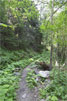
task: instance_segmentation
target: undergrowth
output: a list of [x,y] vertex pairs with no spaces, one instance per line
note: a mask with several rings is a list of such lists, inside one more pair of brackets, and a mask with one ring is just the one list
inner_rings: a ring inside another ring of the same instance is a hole
[[[5,49],[0,49],[0,101],[14,101],[16,97],[16,89],[18,88],[18,84],[20,77],[21,71],[28,65],[32,62],[34,62],[36,60],[41,61],[45,59],[43,58],[45,57],[46,59],[45,60],[48,61],[48,57],[47,59],[46,57],[46,54],[42,53],[44,54],[39,54],[31,50],[27,50],[26,52],[22,50],[16,51],[9,51]],[[48,55],[48,52],[47,53]]]
[[31,90],[32,89],[36,86],[37,86],[37,80],[36,82],[37,75],[36,75],[34,70],[29,70],[29,71],[27,75],[26,80],[28,84],[28,86]]
[[[0,49],[0,101],[14,101],[16,96],[16,92],[15,94],[17,87],[18,89],[18,83],[22,69],[28,65],[34,60],[32,59],[30,59],[34,56],[32,55],[33,53],[35,57],[35,55],[36,53],[28,51],[29,52],[24,52],[23,50],[15,51],[10,51],[2,49]],[[20,75],[17,75],[18,74]]]
[[[31,50],[27,50],[26,52],[22,50],[16,51],[9,51],[4,49],[0,49],[0,101],[15,101],[16,99],[16,90],[18,87],[18,83],[20,78],[21,72],[24,68],[32,62],[39,61],[46,61],[44,62],[49,63],[49,59],[50,55],[49,56],[49,51],[45,51],[40,54],[35,52]],[[50,85],[45,88],[41,89],[40,90],[40,94],[41,98],[46,99],[46,101],[59,101],[59,100],[63,101],[67,101],[67,91],[66,87],[67,81],[66,71],[62,71],[58,69],[53,69],[50,75],[51,82]],[[28,73],[27,78],[27,82],[29,83],[29,87],[32,88],[36,86],[37,86],[36,77],[35,73],[33,72],[35,71],[32,71]]]
[[51,83],[50,82],[49,86],[45,87],[47,88],[40,89],[40,94],[41,98],[47,99],[45,100],[47,101],[60,101],[58,100],[63,101],[67,101],[67,88],[66,90],[67,84],[67,76],[66,71],[62,71],[58,69],[53,69],[50,75]]

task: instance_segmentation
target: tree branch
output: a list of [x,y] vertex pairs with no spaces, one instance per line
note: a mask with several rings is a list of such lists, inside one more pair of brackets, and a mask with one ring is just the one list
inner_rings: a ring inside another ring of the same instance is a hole
[[45,5],[50,3],[47,2],[39,1],[39,4],[34,4],[37,6],[43,4]]
[[53,13],[54,14],[61,8],[66,4],[67,4],[67,0],[66,2],[58,7]]

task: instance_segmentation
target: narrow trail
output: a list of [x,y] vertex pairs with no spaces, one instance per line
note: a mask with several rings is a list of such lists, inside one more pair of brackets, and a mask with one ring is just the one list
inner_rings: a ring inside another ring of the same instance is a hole
[[30,65],[28,66],[23,70],[20,83],[19,84],[20,87],[17,91],[17,97],[16,101],[39,101],[38,94],[38,90],[39,89],[35,88],[32,90],[29,89],[26,82],[26,78],[28,71],[27,69],[31,67]]

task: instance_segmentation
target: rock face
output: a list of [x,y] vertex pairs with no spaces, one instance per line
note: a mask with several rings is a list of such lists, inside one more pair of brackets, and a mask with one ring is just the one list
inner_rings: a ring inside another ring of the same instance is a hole
[[49,76],[50,71],[39,71],[39,74],[41,77],[48,78]]

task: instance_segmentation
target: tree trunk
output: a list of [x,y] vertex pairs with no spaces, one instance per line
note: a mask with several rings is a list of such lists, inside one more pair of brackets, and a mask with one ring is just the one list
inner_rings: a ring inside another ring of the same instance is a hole
[[50,56],[50,71],[52,68],[52,62],[53,50],[53,44],[51,44]]
[[[51,44],[50,57],[50,71],[52,68],[52,62],[53,50],[53,31],[51,31]],[[52,4],[51,11],[51,15],[50,19],[51,21],[51,25],[53,25],[53,18],[54,6],[54,0],[52,0]]]

